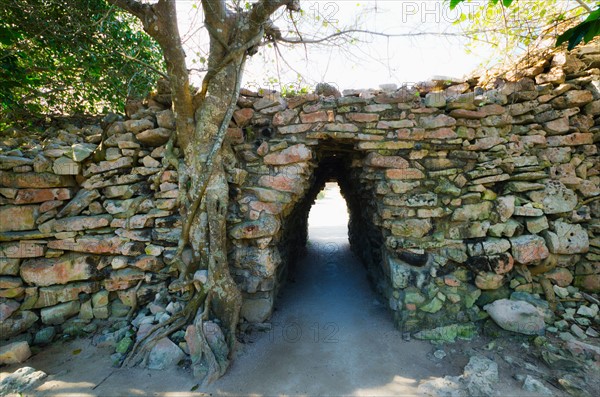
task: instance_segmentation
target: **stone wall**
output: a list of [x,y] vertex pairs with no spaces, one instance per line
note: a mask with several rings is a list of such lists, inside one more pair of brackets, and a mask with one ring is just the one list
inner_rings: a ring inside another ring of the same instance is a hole
[[[338,180],[350,212],[349,238],[354,252],[363,260],[375,288],[386,298],[398,327],[411,331],[484,318],[483,304],[515,294],[523,298],[555,293],[572,286],[591,292],[600,292],[600,158],[600,50],[596,44],[582,47],[570,54],[557,53],[516,81],[497,80],[494,89],[482,90],[475,82],[437,81],[387,92],[373,90],[344,92],[345,96],[313,94],[282,99],[277,93],[243,91],[227,136],[238,161],[230,170],[229,255],[232,273],[244,293],[242,318],[249,323],[267,322],[279,289],[299,268],[294,265],[306,242],[308,210],[326,181]],[[177,209],[178,175],[164,159],[165,145],[174,128],[173,114],[154,98],[145,105],[131,108],[129,120],[107,117],[101,126],[54,128],[34,137],[18,134],[3,139],[0,160],[0,333],[4,339],[38,327],[83,328],[94,318],[124,317],[132,306],[151,302],[157,294],[164,297],[177,271],[164,265],[174,253],[182,228]],[[544,291],[540,282],[548,279],[555,287]],[[104,149],[92,156],[104,133]],[[200,270],[195,277],[201,283],[204,275]]]

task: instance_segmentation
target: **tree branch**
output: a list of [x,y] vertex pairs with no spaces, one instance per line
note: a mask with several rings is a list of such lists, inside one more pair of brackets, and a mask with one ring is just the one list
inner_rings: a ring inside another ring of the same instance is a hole
[[145,27],[151,13],[151,6],[148,4],[139,3],[141,2],[134,0],[107,0],[108,3],[115,5],[135,16],[140,19]]
[[588,13],[591,13],[593,11],[591,7],[582,0],[576,0],[576,2],[580,4],[580,6],[584,8]]
[[225,22],[227,15],[227,11],[226,6],[224,0],[202,0],[202,6],[204,11],[206,23],[204,24],[207,26],[217,27],[222,26]]
[[122,52],[117,52],[119,55],[125,58],[133,61],[153,71],[161,76],[166,79],[169,80],[169,76],[165,73],[163,72],[151,65],[134,57],[132,57]]
[[348,30],[340,31],[333,34],[316,39],[307,39],[303,38],[299,39],[282,37],[276,39],[277,41],[288,44],[316,44],[328,41],[334,38],[355,33],[362,33],[389,38],[398,37],[409,37],[428,36],[432,35],[435,36],[458,37],[464,37],[464,33],[438,32],[420,32],[406,33],[390,34],[360,29],[350,29]]
[[250,21],[254,23],[261,24],[265,22],[278,8],[285,5],[288,10],[293,11],[299,11],[300,7],[299,0],[261,0],[254,4],[250,13]]

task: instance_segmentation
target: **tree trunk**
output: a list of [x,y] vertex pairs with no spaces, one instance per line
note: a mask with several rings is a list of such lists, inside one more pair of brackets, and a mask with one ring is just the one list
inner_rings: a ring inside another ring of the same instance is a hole
[[[233,12],[228,10],[224,0],[202,0],[205,16],[205,26],[210,34],[209,68],[200,91],[198,108],[194,111],[195,101],[191,97],[184,53],[177,27],[175,0],[160,0],[152,5],[134,0],[108,0],[135,15],[142,21],[145,30],[158,41],[163,50],[169,75],[177,124],[177,140],[185,159],[179,162],[174,155],[163,165],[177,167],[179,174],[181,215],[183,219],[183,231],[178,250],[173,262],[179,266],[180,278],[172,285],[189,282],[197,268],[208,269],[208,282],[199,291],[195,291],[182,313],[175,315],[165,323],[152,328],[145,337],[137,341],[124,364],[145,361],[150,350],[158,340],[188,325],[186,335],[191,353],[194,373],[210,382],[222,375],[226,369],[236,344],[236,332],[242,300],[241,293],[230,274],[227,257],[227,236],[226,221],[229,193],[227,173],[233,154],[230,146],[223,141],[238,97],[245,57],[252,48],[258,45],[265,34],[265,25],[274,11],[285,4],[290,11],[299,11],[298,0],[260,0],[246,12]],[[192,265],[185,266],[180,257],[186,245],[192,249]],[[207,321],[211,313],[220,323]]]

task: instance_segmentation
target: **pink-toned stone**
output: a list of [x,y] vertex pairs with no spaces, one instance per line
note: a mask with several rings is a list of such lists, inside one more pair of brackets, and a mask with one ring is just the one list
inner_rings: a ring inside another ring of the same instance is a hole
[[77,282],[64,285],[57,285],[39,288],[38,298],[33,308],[42,308],[56,305],[61,303],[78,300],[81,293],[82,294],[92,294],[99,291],[100,287],[99,282]]
[[46,201],[41,204],[39,208],[40,213],[44,213],[60,207],[64,202],[59,200],[52,200],[50,201]]
[[48,242],[48,248],[70,251],[99,254],[120,254],[120,248],[123,242],[121,238],[117,237],[112,237],[108,238],[104,236],[85,236],[75,239],[54,240]]
[[244,141],[244,137],[243,130],[240,128],[228,128],[226,134],[227,139],[231,141],[232,143],[236,144],[243,143]]
[[302,133],[307,131],[311,129],[312,125],[313,124],[294,124],[296,125],[282,126],[278,127],[278,132],[285,135],[288,134],[293,134]]
[[570,285],[573,281],[573,275],[568,269],[560,267],[562,268],[556,268],[547,273],[544,274],[545,277],[551,280],[560,287],[566,287]]
[[421,171],[417,169],[411,168],[405,169],[390,169],[386,170],[385,174],[387,179],[399,180],[414,179],[421,179],[425,178],[425,174]]
[[365,160],[365,163],[370,166],[375,167],[386,168],[405,169],[409,167],[409,162],[403,158],[399,156],[384,156],[374,152],[369,154]]
[[302,123],[310,123],[323,122],[327,122],[329,118],[326,111],[316,111],[318,112],[307,113],[303,113],[305,112],[300,113],[300,118]]
[[345,115],[347,116],[346,117],[349,121],[365,123],[370,122],[374,122],[379,120],[379,116],[378,114],[370,113],[349,113]]
[[298,178],[294,178],[281,174],[273,176],[266,175],[259,178],[258,184],[259,186],[271,188],[280,191],[299,193],[303,192],[303,187]]
[[483,138],[477,139],[475,144],[467,146],[466,149],[469,150],[487,150],[497,145],[504,143],[506,141],[502,138],[498,137],[485,137],[487,138]]
[[136,135],[137,140],[143,144],[155,147],[165,144],[169,139],[174,130],[164,128],[160,127],[158,128],[146,130]]
[[297,115],[297,111],[291,109],[287,109],[276,113],[273,117],[273,121],[272,122],[274,126],[281,126],[286,125],[293,121],[295,119]]
[[131,265],[144,271],[155,272],[162,270],[165,266],[164,262],[159,258],[154,256],[148,255],[143,255],[136,258]]
[[112,215],[98,215],[96,216],[78,216],[60,219],[56,220],[54,224],[54,228],[57,232],[66,231],[80,231],[100,228],[109,226],[112,220]]
[[5,300],[1,302],[0,303],[0,322],[3,322],[7,319],[17,310],[18,310],[21,305],[20,303],[14,300]]
[[384,141],[380,142],[372,141],[366,142],[358,142],[358,149],[363,150],[390,150],[411,149],[415,146],[415,142],[393,141]]
[[15,199],[15,204],[28,204],[39,203],[52,200],[67,200],[72,197],[72,193],[71,189],[63,188],[56,188],[54,189],[23,189],[19,190]]
[[31,205],[24,205],[20,206],[0,206],[0,232],[18,231],[31,230],[36,229],[36,222],[39,212],[39,206]]
[[20,341],[18,342],[14,342],[4,346],[0,347],[0,364],[12,364],[21,363],[28,359],[31,355],[31,353],[28,342],[24,341]]
[[70,255],[64,255],[58,258],[45,258],[26,260],[21,266],[20,274],[24,281],[30,285],[47,286],[58,284],[66,284],[71,281],[88,280],[96,275],[96,267],[98,263],[98,257],[87,255],[72,254]]
[[95,164],[92,164],[84,170],[84,176],[90,176],[90,175],[104,172],[112,170],[124,168],[133,166],[133,159],[130,157],[122,157],[115,160],[109,161],[101,161]]
[[457,287],[461,285],[462,284],[460,280],[458,280],[455,276],[451,275],[448,275],[444,277],[444,283],[449,286],[453,287]]
[[548,146],[554,147],[559,146],[570,146],[589,145],[593,144],[593,138],[594,134],[590,133],[573,133],[573,134],[561,136],[551,136],[546,138]]
[[236,110],[233,115],[233,118],[235,122],[239,127],[243,127],[247,125],[250,121],[252,118],[254,114],[254,110],[251,108],[244,108],[242,109]]
[[450,128],[442,128],[438,129],[425,131],[425,138],[428,139],[442,139],[440,140],[449,139],[454,139],[458,137],[457,133],[452,129]]
[[583,90],[571,90],[560,96],[554,99],[550,102],[555,108],[560,109],[564,109],[576,107],[580,107],[588,103],[593,101],[593,95],[591,91]]
[[536,235],[524,235],[510,239],[512,248],[512,254],[516,262],[522,264],[526,264],[542,260],[549,256],[549,251],[543,238]]
[[502,275],[494,273],[488,272],[482,272],[477,275],[475,279],[475,284],[479,289],[484,290],[495,290],[501,287],[505,278]]
[[258,147],[257,152],[257,154],[261,156],[265,156],[269,151],[269,145],[267,141],[265,141]]
[[104,280],[104,288],[108,291],[115,291],[124,290],[130,288],[134,286],[141,280],[145,278],[145,273],[139,269],[135,268],[125,268],[110,272],[110,277]]
[[319,98],[319,96],[313,93],[309,94],[288,98],[286,98],[288,104],[288,108],[293,109],[302,105],[308,102],[317,101]]
[[487,116],[483,113],[478,111],[469,110],[465,109],[454,109],[448,114],[452,117],[455,118],[476,119],[481,119]]
[[285,149],[281,151],[268,154],[264,158],[264,163],[268,165],[283,165],[295,163],[312,159],[312,152],[306,145],[302,144],[296,144]]
[[553,135],[561,134],[568,132],[570,127],[569,124],[569,117],[563,117],[558,119],[550,121],[544,124],[544,127],[547,132]]
[[270,203],[259,201],[252,201],[249,205],[251,209],[260,212],[264,211],[265,212],[269,214],[279,214],[281,213],[283,209],[283,205],[280,203]]
[[411,128],[415,126],[415,125],[414,121],[409,119],[405,119],[401,120],[383,120],[378,122],[377,124],[377,128],[380,129],[390,129]]

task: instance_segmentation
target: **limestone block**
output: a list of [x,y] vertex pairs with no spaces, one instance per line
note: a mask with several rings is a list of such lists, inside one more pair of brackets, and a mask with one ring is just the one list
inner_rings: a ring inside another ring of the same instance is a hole
[[521,264],[526,264],[544,259],[549,256],[549,252],[546,246],[544,238],[534,235],[522,235],[524,236],[515,237],[510,239],[512,250],[512,254],[515,261]]
[[545,231],[544,234],[548,247],[553,254],[569,254],[586,253],[589,249],[589,239],[586,230],[579,224],[569,224],[559,220],[554,222],[554,232],[550,231]]
[[2,232],[32,230],[37,228],[36,221],[39,215],[39,206],[35,205],[23,205],[17,206],[7,205],[5,206],[0,206],[0,232]]
[[21,363],[28,359],[31,355],[31,353],[28,342],[24,341],[19,341],[21,342],[16,342],[0,347],[0,364],[8,364]]
[[20,275],[26,283],[39,286],[48,286],[58,284],[65,284],[72,281],[85,280],[92,278],[96,273],[96,268],[99,259],[95,256],[76,254],[62,256],[57,258],[50,258],[30,259],[23,262],[20,271]]

